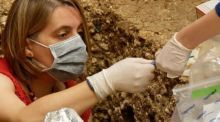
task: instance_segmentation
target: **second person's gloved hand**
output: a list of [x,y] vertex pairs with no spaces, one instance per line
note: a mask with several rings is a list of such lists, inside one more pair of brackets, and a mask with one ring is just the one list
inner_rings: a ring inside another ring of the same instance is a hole
[[177,32],[166,44],[162,49],[162,50],[157,53],[159,54],[156,54],[156,64],[157,68],[165,72],[166,72],[168,77],[173,78],[181,75],[183,72],[185,68],[185,66],[188,60],[191,53],[191,50],[183,46],[176,38]]
[[97,96],[101,99],[103,99],[110,94],[116,91],[122,91],[131,93],[135,93],[140,92],[145,90],[147,85],[150,82],[148,81],[154,79],[154,74],[153,74],[155,67],[154,69],[153,61],[151,60],[147,60],[140,58],[128,58],[118,62],[107,69],[105,69],[98,73],[92,76],[88,77],[87,78],[94,89],[95,92]]

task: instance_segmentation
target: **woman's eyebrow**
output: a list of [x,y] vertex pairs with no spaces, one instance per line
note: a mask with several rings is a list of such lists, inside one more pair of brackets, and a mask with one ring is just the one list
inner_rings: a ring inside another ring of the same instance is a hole
[[53,33],[56,33],[62,30],[71,30],[72,28],[73,27],[69,26],[64,25],[54,30]]

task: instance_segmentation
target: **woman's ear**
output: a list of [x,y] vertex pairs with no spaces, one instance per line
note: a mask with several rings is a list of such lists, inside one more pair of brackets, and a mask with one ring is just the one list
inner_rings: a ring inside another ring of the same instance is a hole
[[31,58],[35,57],[34,56],[32,51],[26,47],[25,49],[25,53],[26,57]]
[[29,40],[25,40],[27,41],[27,46],[25,48],[25,53],[26,57],[31,58],[33,58],[34,57],[34,53],[32,52],[32,48],[30,43]]

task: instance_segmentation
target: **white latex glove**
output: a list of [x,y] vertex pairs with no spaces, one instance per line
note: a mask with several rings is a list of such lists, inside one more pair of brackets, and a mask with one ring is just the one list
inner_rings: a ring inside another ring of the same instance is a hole
[[162,49],[162,50],[157,53],[156,54],[156,64],[157,68],[167,73],[167,76],[171,78],[174,78],[179,76],[182,75],[183,72],[185,68],[185,66],[188,60],[191,53],[191,50],[183,46],[180,42],[176,40],[176,38],[177,32],[167,43]]
[[100,99],[103,99],[110,94],[117,90],[131,93],[135,93],[140,92],[145,90],[147,85],[150,79],[151,81],[154,77],[153,71],[155,70],[152,60],[147,60],[140,58],[127,58],[123,60],[122,60],[108,68],[109,69],[105,69],[98,73],[92,76],[86,78],[88,79],[96,94]]

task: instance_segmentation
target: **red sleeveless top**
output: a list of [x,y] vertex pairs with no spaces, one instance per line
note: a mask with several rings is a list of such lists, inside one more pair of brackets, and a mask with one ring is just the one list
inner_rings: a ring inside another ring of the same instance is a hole
[[[21,86],[21,83],[14,77],[6,60],[2,58],[0,58],[0,73],[1,73],[10,78],[12,81],[15,87],[15,93],[20,99],[22,101],[27,105],[28,105],[33,102],[24,91]],[[91,109],[88,109],[87,111],[82,114],[82,119],[86,122],[88,122],[91,112]],[[66,83],[66,87],[68,88],[73,86],[77,84],[76,83],[75,81],[70,81]]]

